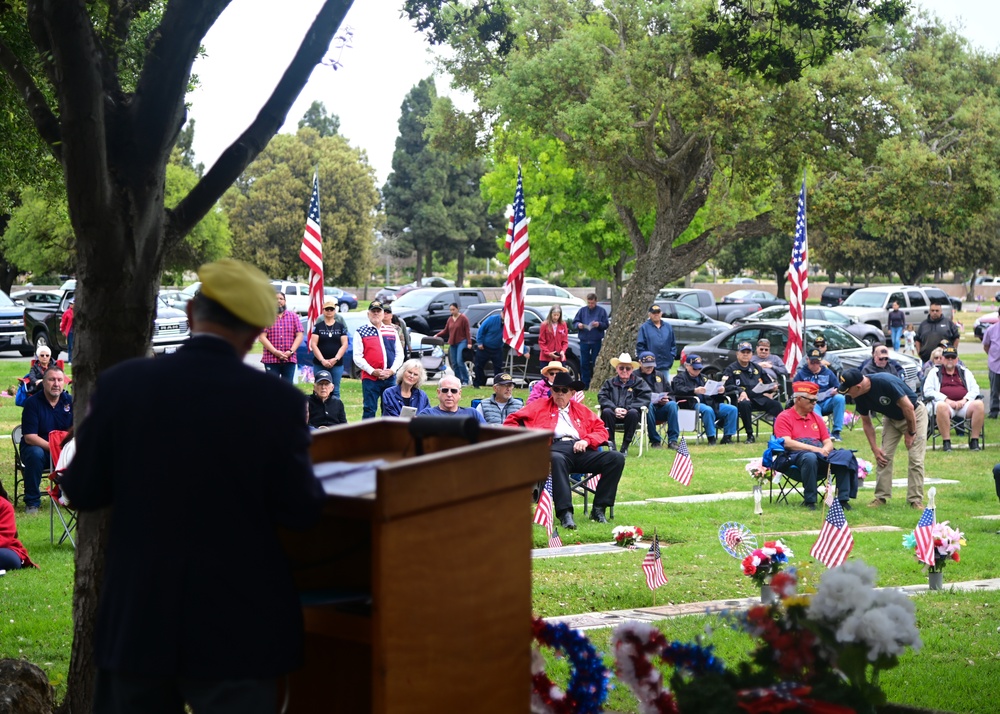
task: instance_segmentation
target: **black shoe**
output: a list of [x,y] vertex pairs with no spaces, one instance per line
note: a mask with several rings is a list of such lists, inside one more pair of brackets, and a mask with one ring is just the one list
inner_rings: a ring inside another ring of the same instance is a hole
[[594,507],[591,509],[590,520],[600,523],[606,523],[608,522],[605,515],[605,511],[603,507]]
[[943,440],[943,445],[942,449],[944,452],[948,452],[952,451],[951,441],[949,440]]
[[972,438],[969,443],[969,449],[972,451],[977,451],[981,450],[980,444],[978,438]]
[[734,441],[732,435],[724,435],[720,443],[724,445],[726,444],[730,444]]
[[[718,444],[718,440],[717,437],[708,437],[707,441],[707,445],[710,446],[714,446]],[[725,443],[727,442],[722,442]]]
[[846,501],[840,501],[840,505],[841,505],[844,511],[848,511],[852,510],[852,507],[849,501],[844,500]]
[[674,450],[676,450],[679,446],[679,442],[675,441],[670,441],[668,444],[668,448]]
[[807,503],[803,502],[801,505],[806,509],[813,511],[814,511],[818,508],[817,507],[815,503]]
[[567,512],[559,516],[561,525],[564,529],[573,530],[577,529],[576,523],[575,523],[572,512]]
[[1000,417],[1000,413],[996,412],[991,412],[987,415],[989,419],[996,419]]
[[656,442],[651,441],[649,445],[649,448],[654,449],[659,449],[663,447],[662,441],[654,441]]
[[754,435],[750,434],[749,433],[746,437],[745,442],[747,444],[752,444],[756,442]]

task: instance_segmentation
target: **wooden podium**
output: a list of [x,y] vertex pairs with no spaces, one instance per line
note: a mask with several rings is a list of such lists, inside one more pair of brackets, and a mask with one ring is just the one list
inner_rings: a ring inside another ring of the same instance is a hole
[[376,471],[376,492],[358,497],[329,496],[320,524],[306,533],[281,532],[303,600],[306,635],[306,665],[288,679],[289,712],[300,714],[326,712],[375,712],[379,714],[474,712],[517,713],[529,710],[531,623],[531,485],[546,478],[549,466],[549,436],[545,432],[497,427],[482,427],[477,445],[452,437],[425,437],[425,455],[418,457],[405,420],[381,418],[313,434],[312,461],[365,461],[381,458],[391,462]]

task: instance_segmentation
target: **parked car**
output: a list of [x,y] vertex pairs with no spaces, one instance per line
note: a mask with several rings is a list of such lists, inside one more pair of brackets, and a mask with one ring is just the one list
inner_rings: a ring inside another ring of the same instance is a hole
[[385,286],[377,291],[374,298],[384,304],[388,304],[394,301],[397,297],[397,293],[403,286]]
[[[687,344],[704,342],[712,337],[729,329],[731,325],[709,317],[699,310],[685,303],[659,299],[653,302],[661,308],[663,320],[669,324],[673,330],[678,354]],[[612,315],[611,302],[603,301],[598,303],[607,311],[610,319]]]
[[[525,305],[524,309],[525,333],[525,348],[530,352],[527,360],[522,356],[518,356],[510,363],[510,348],[505,344],[503,348],[506,362],[513,365],[512,374],[517,380],[523,376],[526,382],[541,378],[540,369],[544,366],[539,359],[538,337],[541,325],[548,315],[548,308],[543,306]],[[479,326],[489,315],[502,313],[503,304],[497,302],[472,305],[463,311],[470,323],[473,345],[462,355],[470,374],[473,374],[473,351]],[[566,365],[573,379],[577,379],[580,374],[580,352],[579,337],[571,322],[576,313],[576,307],[564,307],[564,315],[569,327],[569,341],[567,351]],[[493,371],[487,371],[487,376],[493,375]]]
[[23,305],[58,305],[62,296],[62,292],[57,290],[22,290],[20,291],[11,293],[10,297],[16,304]]
[[34,346],[27,340],[24,325],[24,317],[25,307],[17,304],[5,293],[0,290],[0,351],[17,350],[22,356],[28,356],[34,354]]
[[780,298],[769,292],[757,289],[744,289],[735,291],[723,297],[723,303],[757,303],[763,308],[779,305],[788,305],[787,300]]
[[1000,315],[995,311],[977,317],[974,326],[974,334],[977,339],[982,341],[986,331],[1000,319]]
[[422,278],[418,284],[416,281],[408,284],[396,287],[386,287],[380,290],[376,293],[375,298],[384,304],[388,304],[393,302],[401,296],[419,288],[428,287],[442,288],[455,286],[455,281],[437,276],[428,276]]
[[916,326],[928,317],[930,304],[942,305],[943,316],[950,319],[954,318],[954,309],[947,295],[939,289],[931,287],[903,286],[876,286],[858,289],[854,292],[839,306],[832,309],[861,323],[868,323],[880,329],[887,338],[890,334],[888,327],[888,312],[895,301],[905,315],[906,323]]
[[581,307],[586,305],[586,301],[573,295],[563,288],[552,285],[547,285],[527,284],[525,292],[525,304],[538,305],[548,304],[549,305],[558,304],[562,306],[570,306]]
[[420,288],[407,293],[393,302],[393,312],[403,320],[410,329],[429,335],[433,335],[442,329],[450,316],[450,303],[458,303],[460,310],[486,301],[483,291],[478,289],[452,288]]
[[[59,304],[54,304],[27,306],[23,309],[23,328],[27,346],[22,349],[22,354],[31,354],[41,345],[48,345],[51,349],[54,357],[66,350],[67,344],[66,337],[58,330],[62,315],[75,293],[75,281],[70,280],[66,284],[72,286],[63,292]],[[153,354],[164,354],[174,352],[191,334],[186,314],[179,310],[172,308],[164,301],[158,297],[151,339],[150,349]]]
[[160,290],[159,297],[169,306],[178,310],[185,310],[187,304],[191,299],[194,296],[181,290]]
[[742,303],[734,303],[716,302],[714,296],[709,290],[701,289],[664,288],[658,292],[657,299],[679,301],[696,308],[711,318],[730,323],[743,316],[759,311],[762,307],[759,303],[746,301]]
[[[682,360],[688,354],[698,354],[705,364],[704,375],[708,378],[718,378],[727,366],[736,360],[737,345],[745,339],[755,346],[760,337],[770,340],[771,354],[783,359],[788,333],[787,323],[783,321],[767,321],[739,325],[726,332],[698,345],[689,345],[682,353]],[[871,356],[871,349],[838,325],[822,322],[806,323],[806,344],[811,345],[818,336],[825,337],[829,350],[841,358],[844,368],[859,367]],[[917,390],[920,361],[890,349],[890,357],[900,362],[904,366],[906,383],[913,389]]]
[[276,292],[280,292],[285,295],[286,305],[286,309],[296,312],[300,315],[307,315],[310,301],[308,284],[303,283],[299,283],[280,280],[272,280],[271,284],[275,289]]
[[[813,321],[822,321],[837,324],[866,344],[870,346],[884,341],[884,336],[878,328],[866,323],[861,323],[830,308],[806,306],[805,315],[807,323]],[[745,324],[755,322],[781,320],[786,320],[789,307],[780,305],[768,308],[740,319],[736,324]]]
[[345,312],[358,308],[358,299],[355,294],[345,291],[339,288],[326,286],[324,290],[325,299],[332,299],[338,301],[339,312]]
[[839,305],[861,286],[831,285],[825,288],[822,294],[820,303],[822,306],[831,307]]
[[727,284],[757,284],[757,281],[755,279],[747,277],[735,277],[727,281]]
[[[419,359],[427,372],[429,378],[435,378],[445,367],[446,353],[441,344],[441,340],[410,330],[409,334],[410,342],[410,350],[407,355],[406,359]],[[353,361],[353,337],[359,327],[368,321],[367,311],[342,313],[341,316],[348,328],[348,348],[344,358],[344,376],[356,379],[360,379],[360,371]]]

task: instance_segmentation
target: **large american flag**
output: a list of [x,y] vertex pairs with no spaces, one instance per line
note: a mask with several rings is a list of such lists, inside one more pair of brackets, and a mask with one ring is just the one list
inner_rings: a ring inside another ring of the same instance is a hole
[[790,287],[788,321],[788,336],[784,356],[784,363],[788,372],[793,373],[797,370],[804,353],[805,316],[804,318],[805,303],[808,296],[808,253],[806,207],[806,182],[803,176],[802,188],[799,196],[794,240],[791,258],[788,270],[788,276]]
[[661,553],[658,540],[658,535],[654,533],[653,542],[643,560],[641,567],[645,574],[646,583],[650,591],[667,584],[662,565]]
[[693,472],[693,466],[685,439],[682,435],[680,439],[669,475],[674,480],[685,486],[690,485]]
[[927,507],[923,512],[914,531],[916,546],[916,554],[919,561],[934,567],[936,557],[933,539],[933,527],[936,521],[934,509]]
[[309,268],[309,292],[310,296],[308,314],[307,337],[313,326],[322,314],[324,298],[324,275],[323,268],[318,171],[314,175],[312,194],[308,211],[302,244],[300,250],[300,257]]
[[547,480],[544,487],[541,491],[535,511],[533,519],[533,523],[543,525],[551,537],[553,531],[554,523],[553,513],[554,509],[552,494],[552,480],[550,475]]
[[508,274],[503,293],[503,342],[518,354],[524,353],[524,304],[525,292],[524,273],[530,262],[528,227],[529,220],[526,215],[521,168],[519,164],[517,183],[513,208],[514,213],[511,219],[512,237],[510,247]]
[[843,508],[838,500],[834,500],[828,512],[819,537],[810,551],[810,555],[820,561],[829,568],[837,567],[845,561],[853,547],[854,542],[851,530],[847,523]]

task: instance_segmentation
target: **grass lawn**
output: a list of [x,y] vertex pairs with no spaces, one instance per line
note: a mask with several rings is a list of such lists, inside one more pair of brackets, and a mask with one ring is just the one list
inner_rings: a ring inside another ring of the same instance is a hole
[[[710,447],[691,443],[695,472],[691,486],[685,488],[667,478],[674,452],[654,450],[639,458],[633,447],[619,491],[614,523],[605,527],[584,519],[577,502],[577,532],[561,532],[564,542],[610,542],[612,525],[637,525],[661,535],[667,584],[656,592],[656,604],[691,602],[754,595],[754,586],[718,543],[717,530],[724,521],[740,521],[760,537],[822,527],[822,512],[809,512],[795,505],[771,505],[765,497],[763,517],[755,517],[751,499],[694,504],[628,503],[658,497],[751,490],[752,481],[743,469],[747,459],[760,456],[763,444]],[[918,622],[925,645],[921,653],[904,655],[898,668],[882,675],[882,683],[892,701],[961,712],[994,712],[989,696],[1000,673],[1000,592],[962,594],[945,591],[916,597]],[[44,667],[62,696],[71,642],[72,548],[50,546],[47,508],[40,517],[18,519],[21,537],[42,570],[10,573],[0,579],[0,657],[24,657]],[[977,515],[1000,514],[990,469],[1000,458],[1000,422],[987,421],[987,451],[971,453],[962,447],[948,454],[927,450],[926,475],[960,482],[938,486],[938,516],[964,531],[968,540],[960,563],[947,566],[944,582],[1000,577],[998,521],[972,519]],[[644,550],[603,555],[533,560],[535,611],[548,616],[651,606],[653,601],[639,566]],[[897,489],[889,507],[876,510],[864,507],[873,491],[864,488],[848,518],[851,526],[886,525],[902,529],[894,532],[855,532],[854,557],[878,568],[880,585],[917,584],[926,580],[911,554],[900,546],[904,532],[914,526],[919,515],[906,507],[903,489]],[[720,625],[717,618],[698,616],[659,622],[668,638],[689,641],[712,625],[711,640],[726,663],[734,663],[747,656],[751,640]],[[985,357],[970,331],[975,316],[968,312],[960,317],[968,332],[961,345],[962,357],[984,389],[988,384]],[[360,382],[344,379],[342,393],[349,422],[360,420],[362,405]],[[814,535],[782,535],[782,539],[795,551],[794,563],[807,566]],[[20,410],[10,398],[0,398],[0,434],[7,434],[20,420]],[[9,438],[0,440],[0,479],[11,488],[13,455]],[[636,701],[620,686],[611,692],[609,710],[636,712]],[[25,362],[0,362],[0,389],[28,371]],[[861,429],[845,432],[845,447],[858,449],[861,456],[871,458]],[[606,651],[610,631],[599,630],[589,633],[599,648]],[[463,404],[490,391],[464,389]],[[534,546],[544,546],[543,529],[534,527]],[[896,476],[905,477],[904,457],[896,466]],[[596,392],[589,393],[586,404],[596,404]],[[425,388],[434,403],[434,387]],[[820,570],[806,568],[816,578]]]

